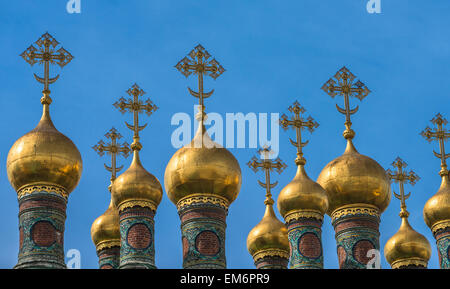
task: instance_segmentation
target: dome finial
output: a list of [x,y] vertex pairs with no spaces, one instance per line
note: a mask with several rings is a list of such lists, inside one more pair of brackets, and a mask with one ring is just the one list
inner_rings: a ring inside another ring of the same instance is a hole
[[48,33],[45,33],[33,44],[26,49],[20,56],[28,63],[32,66],[36,63],[40,64],[44,64],[44,77],[42,78],[34,74],[35,79],[40,83],[44,84],[43,95],[40,102],[44,105],[50,105],[52,101],[49,95],[50,95],[49,84],[53,84],[60,77],[58,75],[52,78],[49,77],[49,68],[50,64],[57,64],[62,68],[70,62],[74,57],[66,50],[61,46],[57,51],[56,49],[60,43]]
[[435,140],[439,141],[440,153],[433,151],[435,156],[441,159],[441,169],[439,173],[442,178],[448,179],[449,172],[447,168],[446,159],[450,157],[450,154],[445,154],[445,142],[450,136],[450,130],[445,129],[445,125],[449,122],[439,113],[430,121],[436,126],[436,130],[434,132],[430,127],[426,127],[420,134],[429,142]]
[[149,116],[159,108],[148,98],[144,101],[138,98],[146,94],[136,83],[126,91],[128,95],[132,97],[127,99],[123,97],[113,104],[122,114],[129,112],[133,114],[133,124],[125,123],[127,127],[134,132],[133,137],[133,141],[130,147],[133,152],[133,158],[129,168],[114,181],[112,193],[113,202],[117,207],[119,212],[128,207],[140,204],[149,208],[155,212],[161,200],[161,186],[158,180],[143,167],[139,157],[139,152],[142,148],[140,141],[139,131],[140,133],[148,124],[139,125],[139,114],[145,113]]
[[420,179],[419,176],[412,171],[407,172],[403,169],[407,167],[407,165],[401,158],[397,157],[395,161],[391,165],[397,170],[392,172],[389,168],[386,172],[390,180],[399,184],[399,194],[393,192],[394,196],[401,201],[401,210],[399,216],[403,219],[399,231],[391,237],[386,244],[384,250],[385,257],[393,269],[416,268],[426,268],[431,255],[431,247],[427,239],[422,235],[414,230],[408,221],[409,213],[406,208],[406,200],[410,197],[411,193],[405,194],[404,189],[404,185],[407,183],[414,185]]
[[296,141],[290,140],[291,144],[297,147],[297,157],[295,161],[297,166],[303,166],[306,164],[306,160],[303,156],[302,148],[306,146],[310,141],[302,142],[302,137],[301,133],[304,128],[309,128],[307,129],[312,133],[319,125],[310,115],[305,122],[301,116],[306,110],[296,101],[287,109],[294,114],[294,117],[290,120],[284,113],[281,117],[280,124],[285,131],[290,127],[295,128],[296,132]]
[[409,198],[411,193],[405,194],[404,189],[404,184],[407,183],[414,185],[420,178],[416,173],[411,170],[409,172],[402,170],[407,167],[407,163],[403,161],[400,157],[397,157],[392,164],[392,168],[393,167],[398,170],[392,172],[389,168],[386,172],[390,180],[395,182],[399,184],[399,194],[393,192],[394,196],[401,201],[401,207],[400,218],[408,218],[409,213],[406,209],[406,204],[405,200]]
[[280,124],[286,131],[291,126],[296,132],[296,140],[289,139],[291,144],[297,147],[297,156],[295,160],[297,167],[297,171],[293,180],[281,190],[277,200],[280,213],[285,220],[286,224],[294,220],[308,216],[308,218],[314,218],[322,222],[324,213],[328,210],[328,199],[325,190],[318,184],[310,179],[307,174],[305,169],[306,159],[304,158],[302,148],[306,146],[309,141],[302,142],[302,130],[307,127],[311,134],[319,125],[310,115],[306,122],[301,116],[306,110],[296,101],[287,109],[295,115],[290,120],[284,113],[281,117]]
[[[334,76],[334,79],[332,78],[327,81],[322,87],[322,89],[333,98],[337,95],[341,95],[344,96],[345,107],[344,109],[340,107],[336,104],[336,108],[340,113],[345,114],[346,118],[345,126],[346,128],[343,134],[345,139],[350,140],[355,136],[355,132],[351,128],[352,123],[351,120],[351,115],[356,113],[360,106],[356,106],[354,109],[350,109],[350,96],[353,96],[357,98],[361,101],[371,92],[360,80],[353,82],[356,78],[346,67],[342,67]],[[336,87],[336,83],[338,84]]]
[[273,205],[274,202],[272,198],[271,189],[275,187],[278,183],[278,180],[274,183],[270,183],[270,173],[274,168],[280,174],[287,166],[283,163],[281,159],[277,158],[276,160],[272,161],[270,155],[274,152],[268,146],[264,146],[263,148],[258,150],[259,155],[260,154],[262,161],[258,163],[258,158],[254,157],[246,164],[256,173],[261,168],[265,173],[265,183],[258,180],[258,183],[264,188],[266,188],[266,197],[265,202],[264,200],[265,205]]
[[270,172],[274,169],[280,174],[287,166],[278,158],[272,162],[270,155],[272,152],[269,147],[265,146],[257,152],[261,155],[261,162],[255,156],[247,164],[255,173],[260,169],[265,172],[265,183],[258,180],[259,185],[266,188],[266,198],[264,202],[266,206],[265,212],[262,219],[250,232],[247,238],[247,249],[252,256],[257,268],[283,268],[287,268],[289,256],[289,243],[286,226],[276,217],[273,207],[274,202],[272,198],[271,189],[276,186],[278,182],[271,183],[270,178]]

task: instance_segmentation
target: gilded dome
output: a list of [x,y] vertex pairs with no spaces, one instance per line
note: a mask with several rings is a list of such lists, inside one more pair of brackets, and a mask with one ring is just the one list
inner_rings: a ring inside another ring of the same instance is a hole
[[10,150],[7,159],[7,172],[9,181],[16,191],[27,185],[34,184],[47,184],[59,186],[64,188],[68,194],[74,189],[80,180],[82,169],[82,162],[80,153],[72,141],[56,129],[51,120],[49,113],[48,105],[44,104],[43,114],[39,123],[34,129],[17,140]]
[[145,170],[140,161],[138,152],[135,149],[132,162],[129,168],[114,181],[112,188],[112,200],[115,206],[120,209],[120,207],[130,202],[136,202],[151,203],[154,207],[155,211],[162,198],[162,188],[160,183],[157,178]]
[[96,219],[92,225],[91,230],[91,236],[95,246],[96,246],[97,250],[100,250],[107,247],[116,246],[120,246],[120,231],[118,210],[111,201],[109,206],[107,210],[100,216]]
[[430,244],[426,238],[411,227],[408,221],[407,217],[403,217],[401,226],[397,233],[390,238],[387,242],[384,249],[384,255],[392,268],[396,268],[409,265],[421,265],[426,267],[431,255],[431,248]]
[[438,192],[427,201],[424,207],[423,212],[424,219],[427,225],[434,231],[432,228],[442,222],[450,223],[450,186],[449,175],[445,174],[442,178],[442,182]]
[[328,196],[329,206],[327,214],[331,215],[333,211],[345,205],[362,204],[366,204],[376,206],[382,213],[390,202],[390,183],[385,171],[377,162],[370,158],[357,152],[353,145],[351,139],[348,139],[347,147],[343,155],[335,159],[325,166],[316,181],[326,190]]
[[264,250],[275,249],[287,252],[288,255],[290,250],[287,232],[287,228],[276,216],[272,205],[267,205],[264,216],[260,222],[251,230],[247,238],[247,246],[249,253],[253,256],[258,253]]
[[319,212],[323,215],[325,214],[328,208],[328,198],[324,189],[317,183],[310,179],[306,173],[303,165],[299,165],[295,176],[291,182],[286,186],[283,189],[280,193],[277,201],[278,209],[283,217],[285,217],[290,213],[301,210]]
[[181,199],[194,194],[214,195],[227,199],[230,204],[236,199],[239,193],[241,185],[241,170],[239,164],[235,158],[228,150],[211,140],[203,125],[199,125],[197,132],[190,144],[181,148],[174,154],[166,167],[164,181],[165,189],[170,200],[175,204]]

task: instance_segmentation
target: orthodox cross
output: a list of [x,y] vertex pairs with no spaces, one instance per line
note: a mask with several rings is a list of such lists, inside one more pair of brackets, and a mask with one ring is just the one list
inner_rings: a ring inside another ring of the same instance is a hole
[[411,171],[408,172],[403,170],[408,165],[398,156],[395,161],[392,163],[392,167],[397,170],[392,172],[389,168],[386,172],[390,180],[395,182],[399,184],[399,194],[393,192],[394,196],[401,201],[401,217],[408,216],[406,209],[406,205],[405,200],[408,199],[411,193],[405,194],[404,189],[404,183],[409,183],[413,186],[420,178],[415,172]]
[[61,68],[68,64],[74,57],[66,50],[62,47],[56,50],[59,44],[49,33],[45,33],[33,44],[24,51],[20,56],[28,63],[32,66],[36,63],[40,64],[44,64],[44,77],[42,78],[34,74],[35,79],[40,83],[44,84],[44,88],[43,92],[44,96],[42,101],[46,102],[51,103],[49,85],[55,82],[59,78],[59,74],[55,77],[51,78],[49,76],[49,64],[58,64]]
[[421,134],[426,140],[430,142],[436,139],[439,143],[440,153],[438,153],[433,150],[435,156],[441,159],[441,169],[440,173],[441,177],[448,175],[449,171],[447,169],[446,159],[450,157],[450,153],[448,154],[445,153],[445,142],[450,136],[450,131],[444,128],[447,123],[448,123],[446,119],[439,113],[430,121],[438,127],[434,131],[427,126],[421,133]]
[[122,96],[119,101],[113,104],[123,114],[126,112],[132,112],[134,116],[133,126],[125,122],[125,123],[128,128],[134,132],[133,141],[131,145],[131,149],[139,151],[142,147],[139,141],[139,132],[145,128],[147,124],[140,126],[139,123],[139,114],[145,112],[149,116],[159,108],[151,102],[150,98],[144,102],[138,98],[146,93],[135,83],[131,88],[127,90],[127,94],[133,97],[126,99]]
[[360,106],[356,106],[354,109],[350,109],[350,96],[353,96],[357,98],[361,101],[371,92],[360,80],[354,82],[356,78],[345,66],[334,75],[334,79],[332,78],[327,81],[322,87],[322,91],[323,90],[333,98],[337,95],[341,95],[344,96],[345,108],[341,108],[336,104],[337,109],[340,113],[345,114],[346,118],[344,136],[347,139],[352,139],[355,134],[351,127],[352,124],[351,119],[351,115],[355,114],[358,110]]
[[312,133],[319,125],[310,115],[306,121],[302,118],[302,115],[306,110],[296,101],[287,109],[294,114],[294,117],[290,119],[284,114],[282,115],[280,120],[280,124],[285,131],[290,127],[294,128],[296,131],[296,141],[290,140],[291,144],[297,147],[297,157],[295,161],[297,165],[303,165],[307,162],[303,156],[302,148],[307,145],[309,141],[302,142],[302,137],[301,133],[304,128],[306,128]]
[[107,170],[111,173],[111,183],[116,179],[116,175],[124,166],[117,167],[116,162],[116,156],[121,155],[126,158],[127,158],[130,152],[129,146],[127,142],[121,144],[116,141],[123,137],[113,126],[105,135],[106,138],[111,140],[111,142],[106,144],[101,139],[95,146],[91,147],[101,156],[103,156],[105,152],[111,156],[111,166],[104,165]]
[[252,157],[252,159],[246,164],[256,173],[260,169],[265,172],[265,183],[258,180],[258,183],[264,188],[266,188],[266,194],[265,205],[273,205],[274,202],[272,198],[271,189],[275,187],[279,182],[271,183],[270,178],[270,173],[275,169],[280,174],[287,166],[283,163],[281,159],[277,158],[277,159],[273,161],[270,159],[270,155],[272,152],[269,147],[262,147],[264,148],[257,150],[261,157],[261,162],[256,157]]
[[219,63],[215,58],[211,59],[211,55],[199,44],[186,56],[177,63],[175,67],[186,77],[187,77],[193,73],[197,74],[198,78],[198,93],[187,87],[191,95],[199,99],[199,103],[201,111],[203,118],[204,111],[203,102],[204,104],[204,99],[210,97],[214,91],[213,89],[209,92],[203,92],[203,76],[206,75],[212,77],[214,80],[222,74],[225,70]]

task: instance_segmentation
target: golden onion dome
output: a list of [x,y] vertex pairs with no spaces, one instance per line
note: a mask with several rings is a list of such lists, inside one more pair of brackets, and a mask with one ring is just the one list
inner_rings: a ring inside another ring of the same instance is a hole
[[241,170],[239,164],[234,156],[226,149],[222,147],[211,139],[206,130],[202,122],[201,122],[195,136],[189,145],[183,147],[174,154],[168,164],[165,171],[164,181],[165,189],[170,200],[175,204],[180,200],[194,194],[211,195],[225,198],[230,204],[236,199],[239,193],[241,185]]
[[328,196],[329,206],[327,213],[331,215],[334,210],[346,205],[363,204],[371,205],[377,207],[380,211],[380,213],[384,211],[390,202],[390,183],[385,171],[376,161],[368,157],[357,152],[351,140],[352,139],[348,139],[346,149],[343,155],[335,159],[325,166],[316,181],[326,190]]
[[289,254],[290,249],[286,226],[276,217],[275,213],[271,204],[267,204],[266,207],[265,213],[262,219],[250,232],[247,238],[247,248],[250,254],[253,256],[258,253],[265,250],[272,250],[274,249],[284,251]]
[[44,104],[42,117],[39,123],[34,129],[17,140],[10,150],[7,159],[7,172],[9,181],[17,192],[23,187],[32,184],[44,184],[61,186],[68,194],[74,189],[80,180],[82,169],[82,161],[80,153],[72,141],[55,128],[50,117],[48,104]]
[[420,265],[426,267],[431,255],[431,248],[430,244],[426,238],[412,228],[408,221],[407,214],[402,218],[402,222],[400,228],[397,233],[392,236],[387,242],[384,249],[384,254],[387,260],[393,269],[410,265]]
[[119,218],[118,211],[111,200],[110,204],[107,210],[100,216],[96,219],[92,225],[91,230],[91,235],[93,242],[97,249],[97,251],[101,250],[104,248],[115,246],[120,246],[120,233]]
[[448,172],[442,176],[442,182],[438,192],[427,201],[424,207],[423,212],[424,219],[427,225],[435,232],[434,228],[438,229],[439,224],[444,223],[443,225],[449,225],[450,221],[450,184]]
[[134,150],[133,159],[130,167],[115,180],[112,187],[112,200],[115,206],[119,209],[127,203],[133,205],[140,203],[144,204],[148,204],[156,210],[157,207],[161,201],[162,197],[162,188],[158,179],[147,171],[145,170],[140,161],[138,150]]
[[305,170],[303,165],[299,165],[295,176],[291,182],[286,186],[283,189],[280,193],[277,201],[278,209],[284,218],[291,213],[301,210],[304,211],[311,211],[318,212],[322,215],[324,215],[328,208],[328,198],[326,192],[320,185],[309,178]]

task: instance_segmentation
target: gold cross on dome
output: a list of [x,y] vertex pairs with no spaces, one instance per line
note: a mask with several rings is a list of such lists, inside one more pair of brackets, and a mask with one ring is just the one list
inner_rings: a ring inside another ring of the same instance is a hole
[[345,109],[340,107],[336,104],[337,109],[340,113],[345,114],[346,118],[344,136],[347,139],[352,139],[355,134],[351,127],[352,124],[351,119],[351,115],[355,114],[358,110],[360,106],[356,106],[354,109],[350,109],[350,97],[352,96],[358,98],[361,102],[371,91],[359,80],[355,82],[356,77],[345,67],[343,67],[334,75],[334,79],[332,78],[327,81],[322,87],[325,92],[333,98],[337,95],[344,96]]
[[430,121],[437,127],[434,131],[428,126],[420,133],[426,140],[430,142],[435,140],[439,141],[440,153],[438,153],[433,150],[435,156],[441,159],[441,169],[440,174],[442,177],[449,174],[447,168],[446,159],[450,157],[450,153],[446,154],[445,149],[445,141],[450,138],[450,131],[445,128],[445,125],[449,122],[439,113]]
[[104,164],[105,168],[111,173],[111,183],[116,179],[116,175],[124,166],[117,167],[116,162],[116,156],[121,155],[126,158],[127,158],[130,152],[129,146],[127,142],[121,144],[116,141],[123,137],[113,126],[104,136],[112,141],[110,143],[106,143],[101,139],[96,145],[92,147],[100,156],[103,156],[105,152],[111,156],[111,166]]
[[225,70],[215,58],[211,59],[211,55],[199,44],[186,56],[177,63],[175,67],[186,77],[190,76],[192,73],[197,74],[198,78],[198,93],[187,87],[191,95],[199,99],[199,104],[202,113],[204,109],[204,99],[209,97],[213,94],[214,90],[205,93],[203,90],[203,76],[211,76],[214,80],[222,74]]
[[260,169],[265,172],[265,183],[258,180],[259,185],[266,189],[266,199],[264,203],[267,205],[272,205],[274,202],[272,198],[271,189],[275,187],[279,182],[271,183],[270,178],[270,173],[275,169],[280,174],[287,166],[283,163],[280,157],[273,161],[271,160],[270,155],[273,153],[269,147],[266,146],[261,149],[257,151],[259,152],[261,159],[259,162],[257,157],[253,157],[247,164],[256,174]]
[[139,114],[145,112],[149,116],[159,108],[149,99],[144,102],[138,98],[142,96],[146,93],[135,83],[131,88],[126,91],[128,95],[132,96],[132,98],[124,99],[126,98],[122,97],[117,102],[113,104],[123,114],[126,112],[132,112],[134,117],[133,121],[133,125],[131,125],[126,122],[125,123],[128,128],[134,132],[133,141],[131,146],[132,150],[141,150],[142,146],[139,141],[139,132],[145,128],[147,124],[140,126],[139,123]]
[[291,144],[297,147],[297,152],[296,165],[303,165],[307,162],[303,156],[302,148],[306,146],[309,141],[302,142],[302,136],[301,134],[302,130],[306,128],[312,133],[319,125],[310,115],[305,122],[302,115],[306,110],[296,101],[287,109],[294,114],[294,117],[290,119],[284,114],[282,115],[280,120],[280,124],[285,131],[290,127],[294,128],[296,132],[296,141],[290,140]]
[[28,63],[32,66],[37,63],[40,64],[44,64],[44,77],[40,77],[34,74],[35,79],[40,83],[44,84],[44,88],[43,92],[46,97],[48,102],[52,102],[48,95],[50,94],[49,85],[55,82],[59,77],[58,75],[50,79],[49,72],[49,68],[50,64],[54,65],[55,64],[60,66],[61,68],[68,64],[74,57],[66,50],[61,46],[58,50],[57,47],[59,46],[59,42],[48,33],[45,33],[34,43],[25,50],[20,56]]
[[392,163],[392,167],[397,170],[392,172],[389,168],[386,172],[390,180],[395,182],[399,184],[399,194],[393,192],[394,196],[401,201],[401,206],[402,212],[406,212],[406,205],[405,200],[409,198],[411,193],[405,194],[404,189],[404,184],[408,183],[414,186],[420,178],[414,171],[403,171],[407,166],[406,162],[405,162],[398,156],[395,161]]

